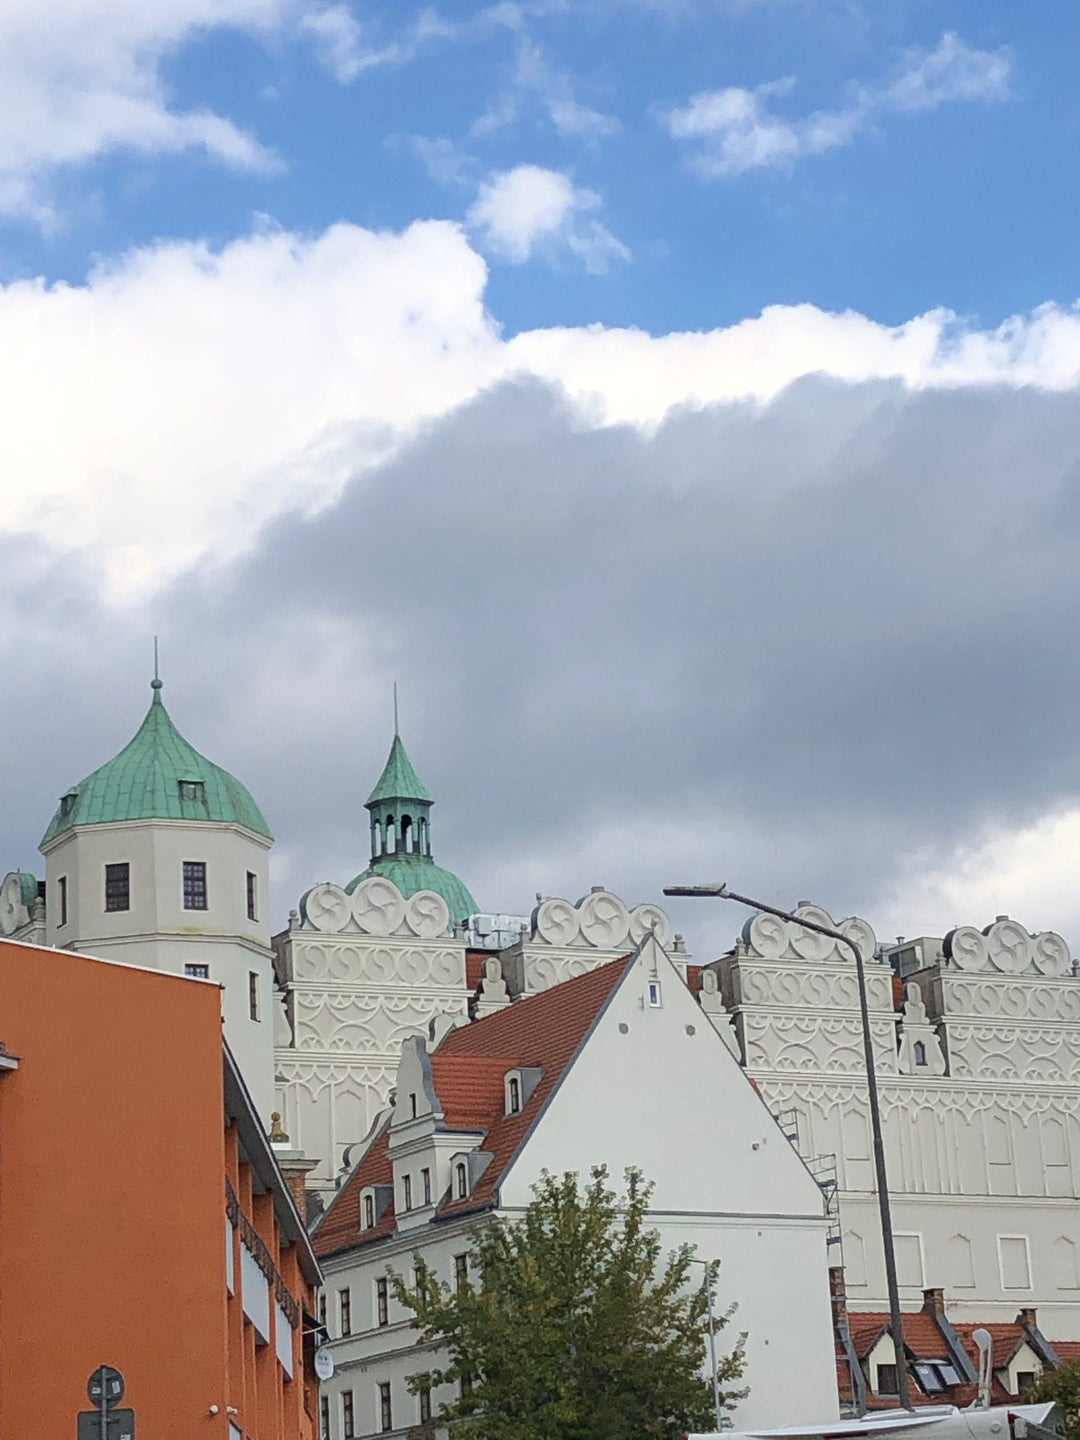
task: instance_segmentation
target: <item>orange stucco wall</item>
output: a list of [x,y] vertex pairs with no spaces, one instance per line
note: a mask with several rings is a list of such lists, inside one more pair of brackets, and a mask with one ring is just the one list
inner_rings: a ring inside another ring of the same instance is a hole
[[139,1440],[227,1435],[227,1346],[224,1283],[224,1151],[220,997],[217,987],[81,956],[0,942],[0,1041],[21,1060],[18,1070],[0,1074],[0,1437],[75,1436],[77,1411],[88,1408],[85,1387],[90,1372],[102,1362],[118,1366],[128,1382],[124,1404],[135,1408]]

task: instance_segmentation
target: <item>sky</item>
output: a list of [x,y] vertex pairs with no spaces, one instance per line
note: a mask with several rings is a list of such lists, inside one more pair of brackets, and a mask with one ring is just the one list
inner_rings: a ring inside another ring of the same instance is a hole
[[[0,817],[0,868],[43,869],[35,848],[61,792],[120,748],[141,721],[157,633],[170,713],[191,741],[250,785],[275,831],[275,920],[316,880],[346,881],[367,863],[365,799],[389,748],[396,681],[406,746],[432,794],[435,857],[460,872],[485,910],[527,913],[537,893],[577,896],[602,883],[636,904],[671,884],[721,880],[766,900],[865,915],[884,939],[1012,916],[1080,944],[1080,681],[1080,267],[1077,259],[1080,12],[1041,0],[510,0],[421,6],[372,0],[4,0],[0,12],[0,725],[8,768]],[[668,907],[698,959],[727,946],[742,918],[733,908],[679,902]]]

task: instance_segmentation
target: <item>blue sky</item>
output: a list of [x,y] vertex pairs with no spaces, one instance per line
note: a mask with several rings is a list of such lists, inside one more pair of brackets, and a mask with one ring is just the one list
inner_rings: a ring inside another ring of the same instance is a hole
[[[426,11],[399,3],[277,7],[274,23],[256,27],[249,7],[235,26],[178,25],[156,62],[163,102],[172,113],[208,110],[234,123],[273,154],[262,168],[229,166],[196,145],[177,154],[147,153],[138,137],[52,169],[46,146],[35,179],[55,214],[44,230],[27,215],[10,216],[1,234],[6,275],[81,279],[94,260],[166,237],[202,237],[221,245],[263,216],[291,230],[318,230],[339,219],[396,231],[418,217],[465,218],[485,178],[525,164],[564,174],[587,199],[580,223],[601,225],[618,241],[597,275],[563,246],[540,247],[517,264],[483,246],[493,268],[487,303],[509,331],[552,324],[640,325],[654,332],[727,324],[773,303],[810,302],[830,310],[852,308],[891,324],[940,305],[989,324],[1049,300],[1075,299],[1076,154],[1080,109],[1071,63],[1080,37],[1080,14],[1059,4],[905,0],[885,5],[843,0],[594,1],[587,3],[504,6],[457,3]],[[763,115],[796,126],[815,114],[842,115],[870,94],[864,116],[828,148],[709,177],[694,165],[710,142],[674,138],[665,117],[701,94],[775,86],[760,103]],[[963,52],[1000,60],[999,74],[978,76],[960,95],[949,72],[918,108],[903,108],[879,97],[949,37]],[[132,53],[149,38],[132,32]]]
[[27,867],[58,795],[124,744],[143,714],[152,635],[161,635],[171,711],[192,742],[246,780],[278,835],[273,874],[278,918],[314,879],[349,879],[367,858],[359,807],[385,759],[391,685],[400,681],[410,754],[437,800],[438,851],[490,910],[528,910],[537,891],[578,895],[601,882],[631,901],[656,900],[665,881],[725,876],[740,889],[867,915],[882,933],[932,933],[1006,912],[1080,940],[1080,664],[1080,317],[1076,235],[1080,10],[1044,0],[459,0],[436,7],[340,0],[6,0],[0,11],[0,727],[12,754],[0,815],[0,861]]

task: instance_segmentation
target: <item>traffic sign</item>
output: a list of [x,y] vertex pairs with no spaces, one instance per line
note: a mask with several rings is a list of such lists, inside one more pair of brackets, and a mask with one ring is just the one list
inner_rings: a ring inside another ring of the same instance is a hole
[[133,1409],[110,1409],[107,1416],[103,1416],[100,1410],[77,1412],[77,1440],[135,1440],[135,1414]]
[[124,1378],[120,1371],[114,1367],[102,1364],[92,1373],[87,1383],[87,1394],[91,1403],[97,1405],[99,1409],[111,1408],[123,1399],[125,1388]]
[[330,1349],[324,1345],[315,1351],[314,1358],[314,1368],[317,1378],[321,1381],[329,1380],[334,1375],[334,1357]]

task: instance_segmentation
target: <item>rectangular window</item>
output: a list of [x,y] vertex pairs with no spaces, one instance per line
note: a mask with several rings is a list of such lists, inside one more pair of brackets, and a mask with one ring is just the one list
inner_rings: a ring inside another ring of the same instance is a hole
[[877,1369],[877,1394],[882,1395],[898,1395],[898,1381],[897,1368],[895,1364],[878,1364]]
[[376,1302],[377,1324],[380,1328],[388,1325],[388,1281],[384,1278],[378,1278],[376,1282]]
[[1008,1290],[1026,1290],[1031,1288],[1031,1279],[1028,1237],[1021,1235],[998,1235],[998,1245],[1002,1288]]
[[343,1436],[350,1440],[355,1436],[355,1428],[353,1390],[342,1391],[342,1420]]
[[661,1005],[661,987],[659,981],[650,981],[648,985],[648,1003],[651,1008],[659,1008]]
[[454,1265],[455,1287],[459,1292],[465,1287],[468,1281],[468,1259],[467,1254],[463,1253],[454,1256]]
[[351,1289],[347,1287],[338,1291],[338,1303],[339,1337],[345,1337],[351,1335]]
[[412,1207],[412,1194],[411,1177],[406,1175],[403,1180],[403,1207],[406,1212],[411,1211]]
[[252,1021],[261,1021],[259,982],[258,972],[249,972],[249,1014]]
[[423,1192],[423,1203],[427,1205],[431,1204],[432,1199],[431,1176],[430,1168],[422,1168],[421,1173]]
[[183,874],[183,908],[187,910],[196,910],[203,911],[207,910],[207,888],[206,863],[199,861],[184,861],[182,866]]
[[319,1316],[319,1321],[325,1330],[327,1323],[327,1297],[325,1293],[322,1293],[319,1298],[318,1306]]
[[1018,1371],[1016,1375],[1017,1388],[1016,1393],[1021,1396],[1026,1394],[1035,1388],[1037,1377],[1036,1371]]
[[508,1110],[510,1114],[516,1114],[520,1112],[521,1108],[521,1091],[520,1080],[516,1075],[509,1078],[508,1087]]
[[209,965],[198,963],[186,963],[184,969],[185,975],[192,978],[196,978],[209,979]]
[[105,865],[105,908],[106,912],[128,911],[130,907],[130,867],[127,861]]
[[420,1389],[418,1396],[419,1404],[419,1419],[421,1424],[425,1424],[431,1421],[431,1393],[430,1386],[426,1385]]
[[320,1400],[320,1440],[330,1440],[330,1401],[328,1396],[323,1395]]
[[364,1197],[363,1207],[364,1221],[364,1228],[369,1229],[373,1228],[375,1223],[374,1200],[372,1195],[369,1194]]
[[247,915],[249,920],[256,921],[258,917],[257,898],[257,875],[253,872],[246,872],[246,889]]
[[59,916],[58,925],[63,928],[68,922],[68,892],[67,877],[63,876],[58,878],[58,894]]
[[380,1382],[379,1386],[380,1430],[387,1433],[393,1429],[391,1386],[389,1382]]
[[181,801],[198,804],[205,804],[205,783],[200,780],[189,780],[179,780],[179,793]]
[[466,1198],[468,1193],[467,1170],[465,1162],[458,1162],[455,1166],[455,1182],[456,1198],[461,1199]]

